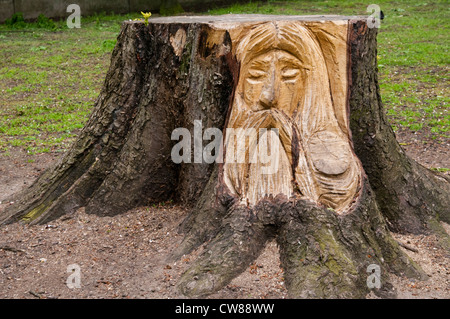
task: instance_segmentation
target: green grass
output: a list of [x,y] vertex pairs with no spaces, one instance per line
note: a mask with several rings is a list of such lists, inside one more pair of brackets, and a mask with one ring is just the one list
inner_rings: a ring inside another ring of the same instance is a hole
[[82,19],[82,29],[68,29],[64,21],[49,22],[41,17],[40,21],[33,23],[20,22],[13,25],[0,25],[0,152],[8,154],[11,147],[19,147],[32,154],[54,151],[64,151],[73,140],[88,118],[100,90],[109,65],[111,53],[115,45],[121,22],[126,19],[140,17],[136,14],[131,16],[99,15]]
[[450,170],[449,168],[441,168],[437,167],[439,168],[432,167],[431,170],[441,172],[449,172]]
[[[21,148],[32,154],[46,152],[65,151],[88,118],[102,85],[109,66],[110,58],[122,21],[141,17],[141,13],[131,15],[108,15],[102,14],[90,17],[81,17],[81,29],[68,29],[64,21],[50,21],[42,17],[40,21],[32,24],[21,21],[11,25],[0,25],[0,154],[7,155],[15,148]],[[381,1],[376,1],[386,15],[378,35],[378,59],[381,94],[389,119],[395,130],[406,130],[423,133],[424,137],[434,139],[438,142],[448,141],[450,124],[448,67],[449,63],[449,19],[450,7],[447,1]],[[211,10],[203,14],[250,13],[273,14],[328,14],[367,15],[366,7],[374,1],[310,1],[254,1]]]

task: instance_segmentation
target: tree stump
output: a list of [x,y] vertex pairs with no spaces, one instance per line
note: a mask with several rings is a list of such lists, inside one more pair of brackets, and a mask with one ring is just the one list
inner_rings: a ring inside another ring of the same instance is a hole
[[372,269],[379,269],[381,283],[374,291],[384,296],[392,296],[388,272],[419,278],[423,277],[422,271],[401,250],[388,231],[423,233],[442,230],[438,220],[449,222],[449,180],[423,167],[407,157],[397,142],[383,110],[377,80],[376,28],[369,28],[365,17],[227,15],[218,16],[152,18],[147,27],[141,22],[124,22],[113,52],[109,71],[91,117],[74,144],[55,166],[49,169],[29,188],[14,196],[14,202],[0,216],[1,223],[19,222],[44,223],[85,206],[87,213],[102,215],[119,214],[140,205],[175,199],[192,210],[180,227],[186,236],[171,256],[174,261],[205,243],[205,251],[181,277],[177,287],[187,296],[205,296],[222,288],[257,258],[267,241],[275,238],[279,245],[286,286],[292,298],[362,298],[372,289],[367,280]]

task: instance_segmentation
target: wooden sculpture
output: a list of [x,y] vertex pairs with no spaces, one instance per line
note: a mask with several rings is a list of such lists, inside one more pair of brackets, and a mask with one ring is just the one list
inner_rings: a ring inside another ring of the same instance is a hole
[[[235,141],[245,141],[250,128],[260,133],[260,129],[276,129],[279,134],[275,141],[278,151],[277,172],[262,175],[259,169],[262,154],[258,154],[258,136],[250,136],[249,147],[239,157],[247,159],[241,163],[225,163],[224,181],[232,192],[248,203],[254,204],[267,195],[275,196],[281,193],[288,198],[294,196],[311,200],[342,213],[354,202],[361,185],[361,175],[362,167],[352,149],[348,125],[348,116],[346,108],[346,99],[333,103],[329,77],[337,77],[345,84],[337,83],[338,89],[345,90],[347,80],[345,67],[328,75],[326,61],[343,53],[341,59],[344,66],[347,57],[344,52],[323,52],[314,32],[302,23],[294,22],[279,22],[275,21],[260,25],[249,32],[240,40],[236,50],[236,56],[240,65],[240,75],[227,126],[241,133],[227,140],[226,147],[236,149]],[[324,23],[322,27],[340,35],[334,42],[344,42],[347,32],[347,24]],[[254,164],[248,163],[256,156],[258,162]],[[339,92],[344,98],[347,92]],[[339,71],[343,74],[334,74]]]
[[446,178],[423,167],[405,155],[388,123],[382,106],[377,80],[376,43],[377,29],[368,26],[366,17],[225,15],[215,16],[151,18],[148,25],[130,20],[123,24],[104,84],[90,119],[69,151],[31,186],[13,197],[14,203],[0,212],[0,223],[19,222],[43,223],[83,207],[87,213],[102,215],[119,214],[140,205],[174,199],[191,211],[179,227],[185,238],[169,256],[174,261],[204,244],[204,251],[178,281],[178,288],[187,296],[205,296],[222,288],[254,261],[269,240],[277,240],[286,284],[291,297],[334,298],[362,298],[372,289],[367,283],[369,270],[379,267],[381,287],[372,291],[383,296],[392,296],[388,272],[421,279],[423,272],[399,247],[388,231],[442,234],[439,220],[450,222],[449,182]]

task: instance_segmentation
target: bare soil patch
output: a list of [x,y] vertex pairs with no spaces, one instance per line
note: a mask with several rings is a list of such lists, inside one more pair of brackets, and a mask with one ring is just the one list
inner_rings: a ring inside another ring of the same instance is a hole
[[[0,227],[0,298],[184,298],[175,287],[178,278],[202,250],[201,248],[175,263],[168,263],[166,257],[183,238],[177,231],[178,225],[189,212],[177,205],[165,205],[157,207],[141,207],[115,217],[101,217],[86,214],[82,208],[70,216],[64,216],[47,225],[25,225],[18,223]],[[416,250],[403,249],[428,275],[428,281],[419,281],[390,275],[399,298],[432,298],[445,299],[450,298],[450,252],[443,249],[435,235],[407,235],[393,234],[395,239]],[[270,242],[258,259],[228,285],[209,298],[287,298],[276,242]],[[19,151],[12,151],[10,157],[0,156],[0,210],[10,203],[5,199],[13,193],[31,184],[39,174],[57,160],[61,153],[51,153],[29,156]],[[420,137],[403,132],[398,137],[406,152],[415,158],[425,167],[449,167],[449,145],[428,140],[425,144]],[[74,263],[80,267],[81,287],[70,289],[65,282],[71,274],[67,268]],[[450,226],[442,223],[449,234]],[[367,298],[376,298],[371,292]]]

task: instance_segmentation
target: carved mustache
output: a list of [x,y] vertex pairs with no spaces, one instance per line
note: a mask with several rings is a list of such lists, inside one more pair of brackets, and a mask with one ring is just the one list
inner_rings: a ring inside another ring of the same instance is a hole
[[[271,174],[279,172],[287,172],[284,170],[279,171],[279,165],[284,165],[286,170],[291,165],[291,174],[276,178],[270,177],[267,179],[253,176],[253,182],[257,183],[265,181],[270,184],[274,182],[281,181],[286,178],[290,181],[295,175],[295,168],[298,162],[300,146],[298,138],[298,128],[294,121],[282,111],[275,109],[254,112],[247,109],[240,109],[236,116],[227,129],[226,134],[226,155],[225,165],[226,175],[235,191],[241,195],[246,194],[254,199],[259,197],[252,193],[257,189],[249,186],[251,179],[249,181],[249,175],[253,166],[259,167],[259,174]],[[285,165],[278,161],[284,157],[285,159]],[[280,187],[286,187],[286,183],[282,186],[280,183]],[[286,189],[283,193],[290,193]],[[282,156],[283,151],[285,156]]]
[[[235,129],[239,128],[243,129],[241,134],[237,134],[235,138],[242,139],[246,139],[247,129],[254,129],[256,135],[262,129],[277,129],[280,142],[289,159],[294,171],[298,163],[299,153],[301,148],[299,138],[299,130],[297,125],[294,120],[278,109],[270,109],[256,112],[251,111],[241,112],[236,119],[231,127]],[[252,143],[246,150],[247,156],[250,149],[254,148],[259,141],[260,136],[249,136]]]

